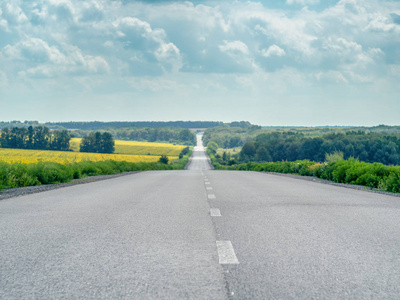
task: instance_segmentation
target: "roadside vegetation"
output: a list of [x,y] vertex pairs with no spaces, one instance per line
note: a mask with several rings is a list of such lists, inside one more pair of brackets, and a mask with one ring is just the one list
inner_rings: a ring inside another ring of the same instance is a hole
[[[339,183],[354,184],[384,190],[390,192],[400,193],[400,136],[397,132],[397,127],[393,128],[386,126],[374,127],[372,131],[354,130],[324,134],[318,129],[313,133],[308,131],[308,136],[301,132],[286,131],[264,132],[250,138],[245,142],[239,151],[237,147],[225,149],[212,140],[207,143],[207,151],[215,169],[260,171],[281,173],[296,174],[324,179]],[[212,132],[219,128],[213,128]]]
[[157,160],[153,162],[133,162],[109,160],[101,161],[83,161],[64,164],[55,162],[19,163],[12,163],[0,162],[0,190],[6,188],[13,188],[46,184],[59,183],[64,183],[73,180],[89,176],[119,174],[123,172],[153,170],[182,170],[188,162],[192,151],[188,148],[181,149],[186,154],[178,155],[182,158],[173,160],[169,162],[170,157],[164,156],[160,157],[152,156]]
[[[211,159],[213,167],[218,170],[233,170],[252,171],[269,172],[289,174],[295,174],[305,176],[312,176],[323,179],[332,181],[337,183],[354,184],[396,193],[400,193],[400,166],[388,166],[381,163],[370,163],[362,162],[356,159],[352,158],[345,160],[343,158],[343,153],[339,152],[327,156],[326,162],[316,162],[308,160],[269,162],[253,162],[225,165],[220,164],[212,151],[208,149],[207,151]],[[339,157],[339,159],[333,159],[330,157]]]
[[[82,138],[71,139],[70,133],[65,130],[52,130],[43,126],[3,128],[0,132],[0,189],[55,183],[61,183],[88,176],[101,175],[107,175],[130,171],[159,170],[166,170],[183,169],[188,162],[191,152],[188,146],[163,143],[158,143],[123,141],[114,141],[113,136],[107,132],[90,132]],[[195,135],[186,128],[180,136],[190,138]]]
[[372,163],[377,162],[388,165],[400,165],[400,134],[368,133],[361,131],[349,131],[345,133],[332,133],[323,135],[316,137],[307,137],[300,133],[286,132],[280,132],[264,133],[260,134],[246,142],[238,153],[234,155],[230,149],[226,150],[214,141],[206,143],[214,153],[215,157],[221,165],[230,165],[233,158],[235,164],[250,162],[267,162],[309,160],[323,163],[326,153],[332,153],[339,151],[343,153],[344,159],[355,158],[361,161]]

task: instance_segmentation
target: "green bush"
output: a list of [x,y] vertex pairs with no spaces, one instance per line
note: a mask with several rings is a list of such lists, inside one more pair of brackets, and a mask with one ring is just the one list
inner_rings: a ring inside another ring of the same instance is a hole
[[391,192],[400,193],[400,167],[391,167],[388,172],[389,174],[385,181],[383,182],[383,186],[386,190]]
[[40,183],[34,175],[29,173],[27,165],[23,164],[14,164],[0,163],[0,188],[11,188],[28,186],[35,185],[40,185]]
[[216,153],[218,148],[219,148],[218,144],[212,141],[213,142],[209,142],[207,145],[207,151],[210,151],[214,156]]
[[41,184],[60,183],[67,182],[74,178],[73,171],[71,167],[67,165],[64,165],[56,163],[46,162],[48,163],[41,163],[26,165],[28,173],[37,179]]
[[[338,153],[335,157],[332,156],[329,163],[316,163],[312,161],[306,160],[290,162],[279,162],[259,163],[249,162],[230,166],[226,169],[233,170],[260,171],[269,172],[297,174],[305,176],[313,176],[329,180],[340,183],[354,184],[366,186],[372,188],[380,188],[392,192],[400,193],[400,167],[391,167],[378,163],[369,163],[361,162],[353,158],[346,160],[341,159]],[[209,153],[215,167],[217,170],[218,166],[214,162],[212,153]]]
[[159,158],[158,162],[164,164],[168,164],[169,160],[167,156],[163,155]]

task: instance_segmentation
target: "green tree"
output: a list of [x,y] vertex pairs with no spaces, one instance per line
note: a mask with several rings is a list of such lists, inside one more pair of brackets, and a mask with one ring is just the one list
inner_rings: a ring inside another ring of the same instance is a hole
[[212,141],[208,143],[207,146],[207,150],[208,150],[213,154],[215,155],[217,151],[217,150],[219,147],[217,143]]
[[158,162],[160,163],[167,164],[168,164],[169,160],[167,156],[163,155],[159,158]]
[[104,153],[113,153],[115,149],[115,143],[113,138],[111,134],[106,132],[105,133],[97,132],[92,132],[85,136],[82,140],[80,146],[80,152]]
[[272,159],[270,154],[267,148],[268,147],[262,146],[256,150],[256,160],[259,161],[270,162]]
[[50,132],[49,128],[41,126],[39,126],[34,128],[33,143],[33,149],[49,149],[50,139]]
[[71,137],[68,132],[69,131],[65,130],[59,131],[57,130],[53,132],[52,138],[50,146],[50,149],[55,150],[63,151],[67,151],[70,150],[70,143]]
[[242,160],[245,160],[254,159],[256,152],[255,142],[253,141],[249,141],[251,142],[247,142],[242,148],[242,149],[239,154]]
[[179,140],[185,143],[194,144],[195,142],[196,137],[195,136],[189,129],[184,129],[179,133],[178,138]]
[[107,132],[104,132],[101,137],[101,153],[114,153],[115,149],[115,143],[113,138],[111,134]]

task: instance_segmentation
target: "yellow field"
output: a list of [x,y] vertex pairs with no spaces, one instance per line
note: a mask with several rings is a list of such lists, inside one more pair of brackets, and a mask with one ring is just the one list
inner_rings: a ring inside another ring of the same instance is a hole
[[[109,160],[133,162],[153,162],[158,161],[159,157],[160,156],[138,155],[110,154],[88,153],[57,151],[35,150],[10,149],[0,148],[0,162],[15,163],[26,163],[49,162],[55,162],[64,164],[82,161],[100,161]],[[176,156],[169,156],[170,161],[179,158]]]
[[[115,154],[140,155],[154,155],[159,156],[163,155],[170,156],[178,156],[179,154],[186,146],[180,145],[174,145],[166,143],[155,143],[145,142],[131,141],[115,140]],[[79,151],[79,147],[81,140],[80,138],[73,138],[70,142],[71,149],[77,152]]]

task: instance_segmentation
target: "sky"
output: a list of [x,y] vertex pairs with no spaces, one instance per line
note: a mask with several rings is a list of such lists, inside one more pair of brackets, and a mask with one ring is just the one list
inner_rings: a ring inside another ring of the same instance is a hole
[[351,126],[400,125],[400,2],[380,0],[267,0],[258,1],[222,0],[185,1],[84,0],[2,0],[0,4],[0,121],[20,120],[57,121],[132,121],[211,120],[228,122],[238,120],[245,120],[255,124],[269,126],[303,126],[346,125]]

